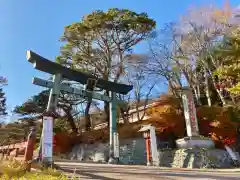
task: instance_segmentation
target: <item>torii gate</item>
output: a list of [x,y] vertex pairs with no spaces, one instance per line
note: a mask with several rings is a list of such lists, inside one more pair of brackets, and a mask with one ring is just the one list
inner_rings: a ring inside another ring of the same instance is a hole
[[[54,117],[53,114],[56,108],[59,95],[60,91],[62,91],[75,94],[79,96],[88,100],[91,99],[96,99],[110,103],[110,133],[109,142],[110,146],[109,153],[109,163],[116,163],[119,158],[119,149],[118,134],[116,130],[116,108],[117,104],[124,104],[124,101],[118,100],[116,97],[116,93],[122,94],[126,94],[132,90],[133,86],[122,84],[112,82],[97,78],[94,76],[86,73],[80,72],[67,68],[49,60],[29,50],[27,53],[27,59],[30,63],[34,64],[34,68],[40,71],[42,71],[53,75],[53,81],[49,81],[37,78],[33,78],[33,84],[49,88],[51,89],[48,103],[46,111],[43,115],[43,126],[41,143],[42,151],[42,162],[44,166],[50,166],[53,164],[52,153],[53,121]],[[85,89],[79,88],[73,88],[66,84],[60,82],[64,78],[75,81],[87,86]],[[94,87],[97,87],[106,90],[110,92],[110,97],[99,93],[94,92]]]

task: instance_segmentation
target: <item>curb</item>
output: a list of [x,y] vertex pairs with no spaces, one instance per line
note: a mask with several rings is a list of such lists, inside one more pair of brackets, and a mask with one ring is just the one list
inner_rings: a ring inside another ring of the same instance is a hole
[[195,169],[185,168],[171,168],[159,167],[153,166],[135,165],[118,165],[120,164],[115,165],[111,164],[93,163],[75,162],[69,161],[65,160],[67,161],[62,160],[64,161],[55,161],[56,164],[60,166],[62,165],[85,166],[92,166],[92,167],[100,165],[107,167],[112,166],[112,167],[116,167],[137,168],[152,169],[156,169],[170,171],[182,171],[199,172],[212,172],[229,173],[240,173],[240,169],[239,168],[233,169],[199,169],[193,168]]
[[169,171],[173,170],[171,171],[183,171],[198,172],[212,172],[227,173],[240,173],[240,169],[198,169],[194,168],[196,169],[179,168],[161,168],[160,166],[160,169]]

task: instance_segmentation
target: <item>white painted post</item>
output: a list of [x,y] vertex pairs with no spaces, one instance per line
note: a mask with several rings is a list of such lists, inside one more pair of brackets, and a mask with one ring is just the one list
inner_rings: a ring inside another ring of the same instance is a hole
[[152,165],[157,166],[159,166],[159,156],[158,152],[157,145],[156,135],[155,128],[154,126],[150,126],[150,137],[151,151],[152,161]]
[[[109,159],[108,163],[110,164],[114,164],[118,163],[119,159],[117,158],[115,158],[115,150],[120,147],[116,147],[116,145],[114,135],[115,134],[117,133],[117,125],[116,121],[117,117],[116,113],[117,113],[116,95],[116,93],[114,92],[110,92],[110,94],[111,100],[109,109],[110,111],[110,127],[109,132],[110,130],[109,139],[109,147],[110,145],[109,154]],[[118,149],[117,151],[119,151]]]
[[120,154],[119,149],[119,134],[116,132],[114,132],[114,157],[117,159],[119,159]]
[[46,161],[51,163],[53,161],[52,157],[53,151],[52,145],[53,147],[53,117],[48,116],[44,116],[46,117],[43,117],[43,123],[42,140],[42,159],[44,159]]
[[42,154],[42,164],[46,167],[52,166],[53,164],[53,160],[52,156],[53,150],[53,124],[54,118],[51,116],[55,111],[57,104],[60,91],[60,84],[62,76],[61,74],[55,74],[53,78],[53,86],[50,92],[49,99],[47,107],[47,114],[51,114],[51,115],[43,116],[43,123],[42,136],[43,140],[41,140],[42,144],[41,142],[42,148],[41,146],[40,151]]

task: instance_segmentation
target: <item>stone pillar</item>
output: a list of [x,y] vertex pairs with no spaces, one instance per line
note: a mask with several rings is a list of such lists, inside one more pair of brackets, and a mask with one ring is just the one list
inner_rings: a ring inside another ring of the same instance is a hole
[[194,100],[192,91],[190,88],[186,87],[181,90],[182,101],[183,103],[183,107],[185,119],[187,133],[187,137],[180,139],[176,140],[176,144],[178,148],[181,148],[185,149],[197,147],[200,148],[213,148],[214,146],[214,144],[211,138],[204,137],[200,137],[199,131],[198,122],[196,114],[196,110]]
[[195,136],[199,136],[199,130],[197,118],[196,114],[196,110],[194,101],[193,94],[190,88],[186,88],[182,90],[182,97],[184,112],[185,119],[186,125],[187,135],[190,137]]

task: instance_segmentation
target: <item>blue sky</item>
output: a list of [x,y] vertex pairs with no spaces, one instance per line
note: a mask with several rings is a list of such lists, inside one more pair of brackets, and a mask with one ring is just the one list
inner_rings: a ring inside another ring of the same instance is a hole
[[[120,0],[43,0],[39,1],[35,0],[0,0],[0,75],[6,76],[10,84],[4,88],[7,98],[8,108],[12,109],[15,105],[20,104],[36,93],[39,92],[42,88],[36,86],[31,83],[33,76],[45,78],[49,75],[34,70],[32,65],[26,61],[26,50],[32,50],[50,59],[54,59],[59,53],[60,44],[58,40],[62,34],[65,26],[77,21],[85,14],[97,9],[108,10],[106,9],[115,7],[120,8],[127,8],[139,12],[147,12],[150,17],[156,19],[158,28],[159,28],[165,23],[177,19],[181,15],[192,5],[197,6],[211,2],[218,5],[223,3],[223,0],[212,0],[214,1],[204,0]],[[239,0],[231,0],[231,5],[235,6],[239,4]],[[144,49],[139,50],[144,53]]]

